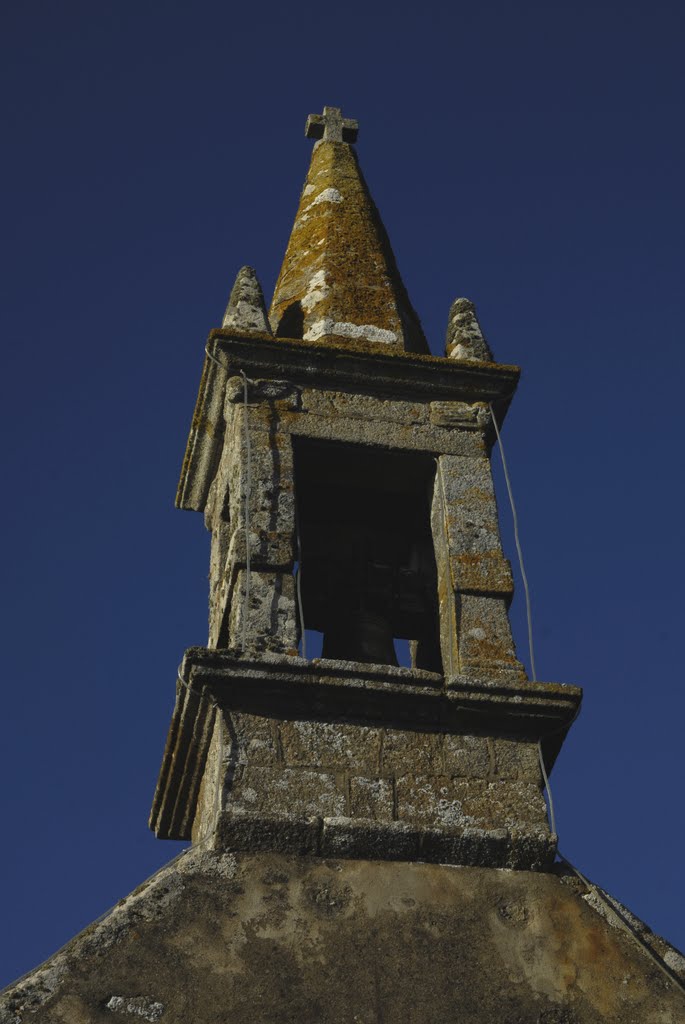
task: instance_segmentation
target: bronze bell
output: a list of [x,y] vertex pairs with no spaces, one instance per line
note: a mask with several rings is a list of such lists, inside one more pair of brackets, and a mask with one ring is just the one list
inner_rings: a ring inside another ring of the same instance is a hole
[[358,611],[344,617],[337,617],[335,622],[324,634],[321,657],[329,659],[398,666],[398,663],[393,641],[392,628],[389,618],[377,612]]

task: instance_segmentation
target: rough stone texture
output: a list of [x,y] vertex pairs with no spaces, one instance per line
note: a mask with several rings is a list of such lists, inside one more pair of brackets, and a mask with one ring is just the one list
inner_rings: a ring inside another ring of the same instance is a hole
[[384,730],[350,723],[313,721],[304,721],[282,722],[278,726],[284,765],[295,767],[320,766],[335,770],[355,770],[372,774],[380,770],[381,746]]
[[[434,848],[439,830],[476,828],[484,835],[501,834],[506,844],[517,831],[526,837],[535,832],[544,846],[549,838],[536,745],[511,739],[493,740],[474,735],[375,727],[349,721],[289,720],[232,710],[216,716],[194,814],[193,837],[196,842],[216,829],[224,810],[239,822],[241,839],[229,834],[231,847],[242,849],[245,815],[264,817],[278,845],[283,848],[282,823],[300,840],[298,828],[307,819],[337,818],[353,837],[353,855],[368,855],[371,848],[387,857],[395,853],[393,834],[374,828],[373,822],[393,822],[411,829],[413,852],[402,846],[401,856],[421,856],[423,839],[429,832]],[[474,850],[455,847],[449,835],[440,859],[456,852],[472,864]],[[260,834],[260,847],[268,848],[265,829]],[[533,861],[540,862],[540,844],[533,851]],[[523,855],[516,862],[531,868]],[[335,855],[345,855],[338,844]]]
[[[159,1020],[161,1024],[297,1022],[304,1024],[426,1024],[475,1024],[498,1021],[520,1024],[678,1024],[685,1018],[685,994],[663,974],[641,946],[616,925],[605,904],[597,910],[578,881],[557,875],[416,863],[317,859],[261,853],[216,855],[197,847],[157,874],[43,965],[0,995],[0,1023],[9,1024],[114,1024],[119,1020]],[[631,928],[676,977],[685,977],[683,957],[630,916]]]
[[222,322],[224,328],[270,332],[262,290],[254,270],[248,266],[243,266],[237,275]]
[[349,781],[349,798],[350,814],[352,818],[368,819],[388,822],[393,820],[395,816],[394,801],[394,780],[387,778],[373,778],[351,777]]
[[255,651],[266,650],[296,654],[299,634],[296,606],[294,577],[288,573],[250,571],[249,576],[244,568],[234,573],[234,586],[229,592],[229,608],[228,629],[225,642],[230,638],[235,644],[242,644],[242,635],[246,635],[246,646]]
[[574,687],[507,680],[492,682],[456,676],[447,678],[422,670],[303,658],[263,651],[249,656],[197,648],[184,661],[176,708],[150,823],[162,837],[202,839],[215,833],[214,844],[247,850],[246,841],[258,842],[260,849],[300,850],[304,839],[309,852],[342,856],[396,856],[476,863],[534,869],[549,867],[556,843],[547,826],[536,743],[541,738],[549,772],[563,735],[577,708],[581,693]]
[[359,339],[412,351],[429,352],[428,346],[397,269],[387,236],[362,176],[354,151],[342,141],[330,141],[325,137],[314,145],[311,163],[271,306],[270,319],[275,333],[282,337],[316,340],[329,336],[355,341]]
[[347,804],[345,779],[329,772],[304,769],[272,768],[253,768],[241,766],[235,769],[232,780],[229,800],[230,808],[238,812],[259,813],[267,816],[289,814],[296,818],[341,816],[345,814]]
[[539,784],[540,778],[540,766],[537,745],[532,743],[524,743],[519,739],[497,738],[493,740],[495,763],[495,771],[498,777],[502,778],[529,782]]
[[449,314],[446,341],[446,355],[453,359],[486,361],[491,362],[493,358],[492,353],[484,337],[477,317],[475,305],[469,300],[464,298],[457,298],[452,305]]
[[[241,379],[229,378],[226,387],[224,418],[226,425],[226,437],[217,471],[205,509],[205,521],[212,532],[212,549],[210,567],[210,645],[227,647],[231,642],[250,645],[254,649],[297,650],[298,626],[295,608],[293,579],[295,512],[292,445],[289,436],[278,429],[279,414],[274,393],[280,394],[279,388],[249,386],[247,411],[244,406],[244,385]],[[249,545],[249,601],[245,602]]]
[[432,519],[438,563],[441,637],[443,663],[464,674],[493,679],[508,673],[525,679],[525,672],[516,655],[508,614],[513,588],[510,565],[502,554],[496,502],[489,459],[484,456],[466,458],[443,454],[438,461],[432,512]]

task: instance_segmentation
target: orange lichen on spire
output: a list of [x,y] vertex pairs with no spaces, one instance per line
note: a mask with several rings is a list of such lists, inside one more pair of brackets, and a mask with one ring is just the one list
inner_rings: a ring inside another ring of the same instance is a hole
[[325,136],[316,144],[291,235],[276,286],[269,317],[274,333],[282,337],[299,337],[313,341],[330,337],[338,341],[358,339],[392,346],[414,352],[429,352],[418,317],[412,307],[397,268],[387,235],[362,175],[353,149],[347,142],[330,140]]

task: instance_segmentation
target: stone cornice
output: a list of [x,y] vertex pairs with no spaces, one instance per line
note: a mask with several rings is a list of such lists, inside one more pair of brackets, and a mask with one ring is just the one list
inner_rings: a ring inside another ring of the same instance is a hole
[[520,368],[509,365],[449,359],[432,355],[404,352],[379,343],[356,341],[337,341],[331,337],[314,342],[299,339],[279,338],[254,332],[247,336],[223,328],[209,332],[208,350],[229,368],[263,376],[284,377],[304,387],[351,388],[362,393],[398,398],[462,401],[474,402],[479,401],[508,404],[518,383]]
[[176,498],[177,507],[202,511],[223,444],[223,397],[227,377],[243,372],[249,377],[288,380],[297,386],[344,391],[384,398],[445,402],[491,402],[501,425],[520,377],[519,367],[501,364],[463,361],[428,355],[408,353],[370,342],[350,341],[343,343],[329,338],[316,342],[274,337],[265,333],[253,332],[240,334],[226,328],[210,332],[200,386]]

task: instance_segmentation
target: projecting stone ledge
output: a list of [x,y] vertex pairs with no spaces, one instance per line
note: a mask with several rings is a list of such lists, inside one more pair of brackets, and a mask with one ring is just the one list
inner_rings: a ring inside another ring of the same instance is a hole
[[283,853],[331,858],[401,861],[416,861],[478,867],[494,867],[537,871],[549,869],[555,859],[557,837],[543,827],[526,830],[447,826],[424,828],[397,821],[384,822],[371,819],[302,817],[287,814],[271,815],[227,810],[220,813],[211,846],[218,851],[250,852],[271,850]]
[[196,647],[187,652],[181,670],[176,704],[150,822],[158,837],[210,841],[218,849],[271,849],[308,855],[430,861],[540,870],[551,866],[557,838],[550,833],[541,788],[538,741],[542,741],[549,770],[561,739],[576,713],[582,695],[578,687],[449,677],[423,670],[266,654],[256,658]]

